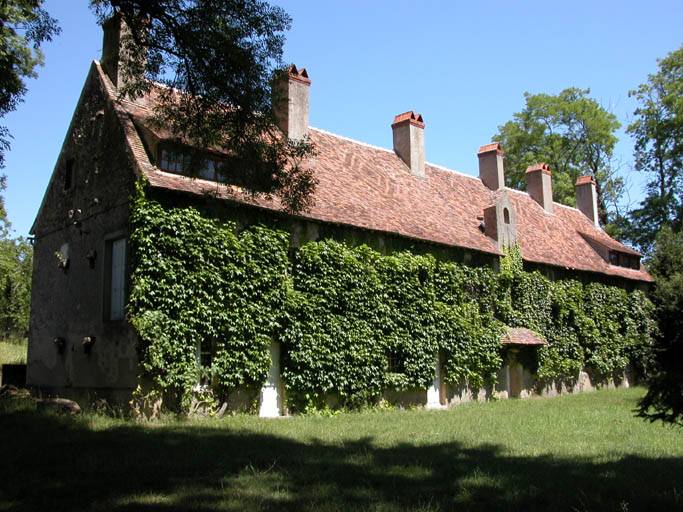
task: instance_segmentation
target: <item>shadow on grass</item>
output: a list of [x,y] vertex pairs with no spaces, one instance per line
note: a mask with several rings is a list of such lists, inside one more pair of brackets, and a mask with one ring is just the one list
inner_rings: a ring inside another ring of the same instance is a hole
[[683,505],[683,458],[653,459],[631,456],[600,464],[589,459],[525,458],[502,455],[500,446],[481,446],[469,450],[456,443],[380,447],[369,438],[343,444],[307,443],[244,430],[206,428],[197,425],[159,428],[127,425],[96,431],[70,419],[23,410],[0,412],[0,511],[111,510],[115,511],[228,510],[582,510],[680,510]]

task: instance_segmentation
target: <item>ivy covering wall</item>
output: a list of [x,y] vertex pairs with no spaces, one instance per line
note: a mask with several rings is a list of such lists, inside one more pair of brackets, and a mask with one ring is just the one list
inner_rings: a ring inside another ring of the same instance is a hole
[[[289,245],[287,234],[255,226],[236,235],[234,222],[223,223],[205,218],[192,208],[165,209],[141,195],[136,200],[132,216],[131,244],[133,248],[132,283],[127,315],[139,338],[138,352],[142,380],[159,390],[185,397],[200,381],[206,381],[223,394],[240,387],[259,388],[265,380],[270,366],[269,345],[278,330],[289,282],[287,252]],[[211,354],[210,361],[200,365],[202,353]]]
[[188,396],[199,381],[206,383],[223,396],[238,388],[258,389],[265,382],[270,364],[269,345],[272,339],[281,343],[283,377],[290,403],[298,408],[323,407],[327,398],[334,396],[342,406],[353,407],[376,402],[384,389],[427,389],[434,379],[436,357],[440,358],[444,380],[454,386],[466,382],[474,388],[493,384],[505,358],[500,340],[507,326],[530,327],[549,342],[539,349],[532,369],[540,380],[573,377],[584,367],[603,375],[622,370],[631,362],[640,366],[645,363],[652,334],[651,305],[643,293],[597,284],[583,285],[576,280],[550,281],[537,272],[524,272],[518,249],[512,247],[497,273],[488,268],[474,268],[405,251],[385,256],[365,246],[354,247],[332,240],[311,242],[288,255],[288,233],[255,226],[237,233],[235,224],[208,219],[192,207],[166,209],[140,194],[134,205],[131,240],[134,254],[128,316],[138,334],[141,377],[158,390]]

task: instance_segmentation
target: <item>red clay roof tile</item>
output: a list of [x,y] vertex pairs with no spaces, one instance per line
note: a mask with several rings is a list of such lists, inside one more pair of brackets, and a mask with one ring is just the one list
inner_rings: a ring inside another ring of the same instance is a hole
[[502,336],[501,341],[503,345],[545,345],[548,343],[531,330],[526,328],[508,328],[507,332]]
[[[299,216],[308,219],[389,233],[424,241],[469,249],[497,255],[501,254],[495,243],[480,230],[481,219],[485,207],[495,201],[496,194],[485,187],[479,178],[454,172],[426,162],[424,179],[416,178],[393,151],[368,145],[311,127],[309,134],[318,154],[308,162],[319,182],[314,197],[314,206]],[[523,257],[526,261],[582,271],[594,272],[641,281],[653,281],[645,269],[636,270],[610,265],[590,245],[584,237],[593,237],[611,248],[631,253],[636,253],[613,240],[577,209],[557,204],[553,214],[549,214],[525,192],[506,189],[516,214],[517,240]],[[197,194],[207,194],[244,203],[271,210],[282,210],[282,205],[275,199],[254,198],[239,188],[201,179],[193,179],[161,171],[151,164],[130,117],[151,114],[150,100],[117,103],[113,88],[97,63],[97,67],[125,128],[131,150],[139,166],[138,173],[144,175],[151,186]],[[411,111],[396,117],[394,122],[422,120]],[[500,144],[494,143],[480,147],[480,151],[500,150]]]

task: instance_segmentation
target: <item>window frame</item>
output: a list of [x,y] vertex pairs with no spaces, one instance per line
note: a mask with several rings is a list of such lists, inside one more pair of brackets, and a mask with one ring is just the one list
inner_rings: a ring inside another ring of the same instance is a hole
[[[189,170],[192,158],[191,154],[182,147],[165,144],[158,145],[158,166],[162,171],[185,176],[189,176]],[[219,171],[224,163],[224,159],[212,154],[201,154],[203,164],[195,178],[222,183],[227,183],[227,176]]]
[[[104,241],[104,248],[103,283],[102,289],[103,299],[102,317],[104,322],[111,323],[125,321],[125,310],[128,293],[128,283],[127,279],[128,273],[128,240],[127,233],[120,231],[105,236]],[[114,266],[113,268],[115,244],[123,242],[121,257],[121,271],[120,284],[121,304],[120,311],[113,312],[112,308],[113,304],[114,284],[113,280]]]
[[613,250],[609,250],[609,261],[610,265],[615,266],[636,270],[640,270],[640,258],[634,255],[631,255],[624,252]]

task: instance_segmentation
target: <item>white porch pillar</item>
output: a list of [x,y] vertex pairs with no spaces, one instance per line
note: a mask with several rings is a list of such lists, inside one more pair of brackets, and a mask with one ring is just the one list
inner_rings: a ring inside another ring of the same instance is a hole
[[259,417],[277,417],[281,416],[283,409],[283,388],[280,371],[280,348],[279,343],[271,340],[270,348],[271,366],[268,374],[268,378],[261,391],[260,398]]
[[442,374],[440,358],[437,353],[436,360],[436,370],[434,379],[432,385],[427,391],[427,400],[426,409],[441,409],[446,407],[442,404],[441,395],[441,372]]

